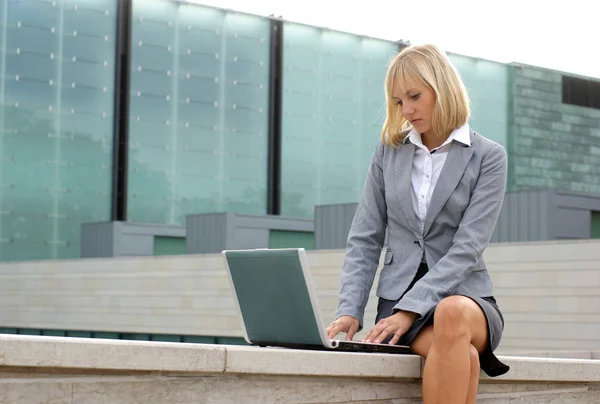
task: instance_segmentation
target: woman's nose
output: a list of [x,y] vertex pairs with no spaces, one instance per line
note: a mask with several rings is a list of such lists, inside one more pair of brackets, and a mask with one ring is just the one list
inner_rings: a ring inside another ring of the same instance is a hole
[[403,115],[406,116],[412,115],[414,113],[414,109],[412,106],[408,105],[403,105]]

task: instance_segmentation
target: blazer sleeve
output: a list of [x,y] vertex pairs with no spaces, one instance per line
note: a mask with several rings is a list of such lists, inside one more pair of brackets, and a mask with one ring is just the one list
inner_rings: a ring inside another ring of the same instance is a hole
[[382,165],[384,150],[384,146],[380,140],[373,154],[361,195],[351,226],[347,241],[347,246],[341,276],[341,288],[338,307],[335,314],[336,319],[344,315],[349,315],[359,320],[359,332],[362,328],[364,312],[377,269],[385,237],[387,216]]
[[465,212],[453,239],[453,243],[447,254],[440,259],[413,287],[398,303],[393,309],[394,313],[400,310],[414,312],[421,316],[425,314],[444,298],[452,294],[455,289],[469,276],[476,267],[493,234],[501,209],[505,193],[507,169],[507,155],[505,149],[499,145],[495,145],[482,160],[479,177]]

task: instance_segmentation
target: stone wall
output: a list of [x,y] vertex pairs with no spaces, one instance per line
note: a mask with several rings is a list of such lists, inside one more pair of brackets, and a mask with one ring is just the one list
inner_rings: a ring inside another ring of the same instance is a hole
[[[0,327],[45,330],[70,330],[140,334],[159,334],[199,336],[242,337],[241,322],[220,254],[159,257],[139,257],[10,263],[0,264],[2,279],[0,283]],[[507,321],[499,352],[530,351],[596,351],[600,346],[600,272],[600,240],[524,243],[495,243],[486,250],[485,259],[495,286],[495,295]],[[337,304],[340,284],[340,272],[344,255],[344,250],[311,251],[307,254],[317,298],[323,319],[326,324],[331,320]],[[374,286],[365,313],[366,329],[356,337],[361,339],[374,322],[377,302]]]
[[511,108],[513,119],[511,132],[509,136],[510,171],[508,186],[510,190],[554,188],[576,192],[600,193],[600,124],[600,110],[562,103],[562,72],[513,63],[512,84],[509,89],[513,95]]
[[[421,403],[422,360],[419,356],[366,353],[351,353],[264,348],[165,343],[138,341],[132,342],[50,337],[0,336],[0,402],[6,404],[41,403],[64,404],[164,404],[168,403],[193,404],[227,404],[231,403],[266,404],[274,403],[313,404],[333,403],[342,404],[378,404]],[[532,404],[551,403],[590,404],[600,402],[600,360],[501,357],[512,368],[508,373],[497,378],[489,378],[482,372],[477,402],[483,404],[528,403]]]

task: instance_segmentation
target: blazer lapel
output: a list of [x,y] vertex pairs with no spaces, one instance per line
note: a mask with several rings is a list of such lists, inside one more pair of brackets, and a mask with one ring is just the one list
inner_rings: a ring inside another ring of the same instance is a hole
[[396,194],[398,198],[400,208],[403,213],[408,224],[418,238],[420,234],[420,228],[418,224],[418,219],[412,201],[412,192],[411,179],[413,160],[416,146],[412,143],[400,144],[398,148],[398,153],[395,166],[396,186]]
[[424,234],[427,234],[434,220],[439,213],[451,194],[458,184],[470,160],[473,153],[473,146],[469,147],[458,142],[454,141],[451,146],[446,160],[434,189],[427,211],[424,226]]

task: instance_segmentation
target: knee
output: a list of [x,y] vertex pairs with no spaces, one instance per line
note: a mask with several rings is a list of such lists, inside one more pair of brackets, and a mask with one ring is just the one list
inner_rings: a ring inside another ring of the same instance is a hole
[[438,305],[434,314],[434,334],[437,339],[441,338],[450,342],[462,339],[470,338],[469,333],[469,328],[467,315],[468,305],[467,298],[462,296],[452,296],[442,300]]

